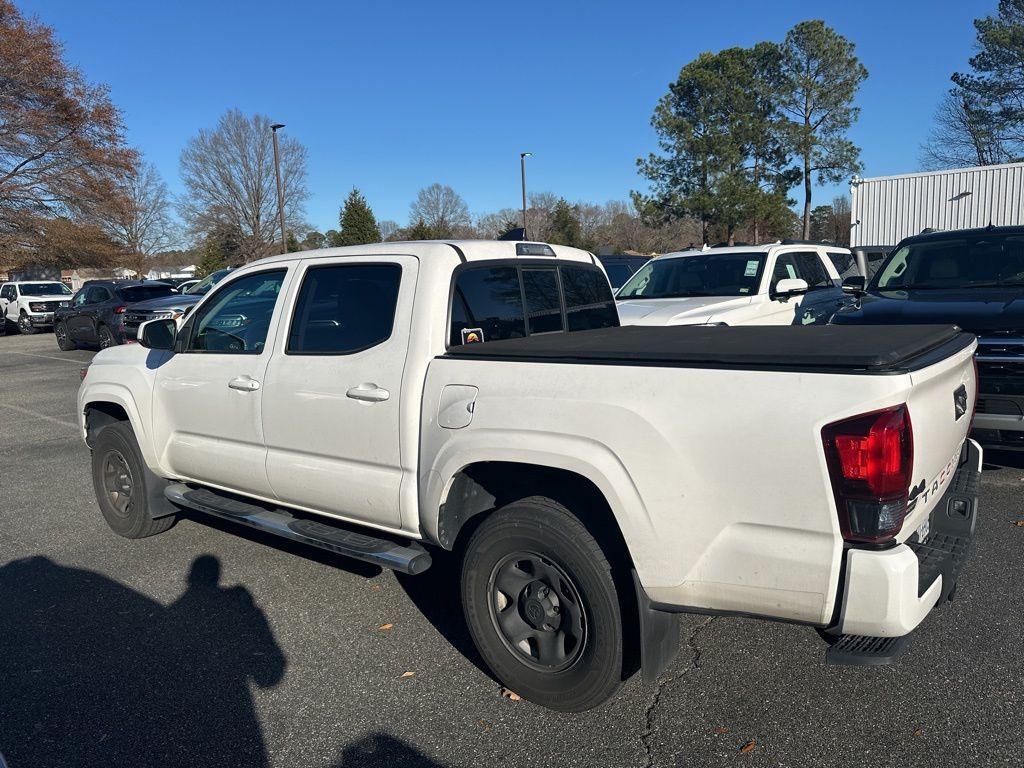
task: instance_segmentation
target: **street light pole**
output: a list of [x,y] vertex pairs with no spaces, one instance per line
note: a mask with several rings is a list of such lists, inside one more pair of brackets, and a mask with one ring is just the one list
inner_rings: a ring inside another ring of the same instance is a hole
[[527,237],[527,201],[526,192],[525,169],[525,158],[533,155],[529,152],[520,152],[521,167],[522,201],[523,235],[525,240]]
[[280,224],[282,235],[281,253],[287,253],[287,240],[285,224],[284,199],[281,178],[279,149],[277,131],[281,128],[285,127],[284,124],[273,124],[271,127],[272,131],[277,192]]

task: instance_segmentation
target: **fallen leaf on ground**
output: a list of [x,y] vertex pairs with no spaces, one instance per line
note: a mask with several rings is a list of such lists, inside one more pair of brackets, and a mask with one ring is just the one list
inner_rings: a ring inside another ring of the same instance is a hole
[[713,732],[716,734],[725,734],[729,732],[728,728],[720,726],[713,728]]
[[381,585],[377,584],[373,584],[371,585],[370,586],[371,590],[378,591],[381,589]]
[[1024,527],[1024,520],[1019,520],[1015,522],[1015,525],[1019,527]]
[[484,730],[487,731],[491,730],[491,724],[487,721],[483,719],[479,719],[477,722],[477,725]]
[[388,631],[392,629],[394,624],[388,623],[379,626],[378,629],[381,631]]
[[741,747],[739,751],[742,755],[750,752],[754,750],[756,746],[756,741],[752,740]]
[[503,698],[506,698],[512,701],[521,701],[521,696],[507,688],[502,688],[500,693]]
[[412,671],[405,671],[401,676],[401,678],[409,678],[415,676],[416,673]]
[[913,731],[913,736],[919,738],[923,737],[923,730],[922,728],[918,728]]

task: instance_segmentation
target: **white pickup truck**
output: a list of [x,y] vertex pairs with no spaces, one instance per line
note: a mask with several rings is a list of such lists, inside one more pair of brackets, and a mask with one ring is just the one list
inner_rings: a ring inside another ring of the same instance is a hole
[[511,690],[550,708],[578,711],[600,704],[639,666],[648,681],[662,672],[678,647],[678,612],[741,614],[810,625],[828,641],[826,660],[839,663],[885,663],[903,651],[906,637],[956,586],[975,524],[981,451],[967,436],[975,400],[974,337],[951,327],[620,327],[606,276],[589,253],[565,247],[513,242],[414,242],[339,248],[271,257],[232,272],[182,320],[151,320],[139,328],[140,343],[97,353],[80,389],[78,408],[101,512],[114,531],[131,539],[162,532],[182,508],[197,511],[408,573],[421,573],[441,549],[461,557],[461,584],[439,600],[461,599],[471,635],[496,677]]

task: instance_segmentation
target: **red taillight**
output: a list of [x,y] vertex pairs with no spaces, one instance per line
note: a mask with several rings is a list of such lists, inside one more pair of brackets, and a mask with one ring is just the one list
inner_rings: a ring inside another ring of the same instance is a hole
[[909,487],[912,481],[913,455],[913,438],[910,417],[905,404],[833,423],[823,427],[822,436],[842,533],[845,540],[878,543],[891,538],[899,532],[907,510]]
[[117,314],[121,314],[125,312],[126,308],[126,306],[122,306],[115,308],[114,311]]

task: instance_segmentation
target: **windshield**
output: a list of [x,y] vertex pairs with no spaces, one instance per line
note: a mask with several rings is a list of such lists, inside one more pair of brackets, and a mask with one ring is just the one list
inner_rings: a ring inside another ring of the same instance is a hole
[[40,282],[38,283],[23,283],[19,286],[21,295],[28,296],[69,295],[73,292],[61,282]]
[[172,287],[167,285],[143,285],[141,286],[131,286],[123,288],[122,291],[125,300],[131,303],[143,301],[167,296],[176,295]]
[[705,296],[735,296],[756,294],[764,265],[765,255],[757,252],[725,253],[704,252],[692,255],[652,260],[639,270],[623,287],[617,294],[617,299],[648,299]]
[[229,273],[230,269],[223,269],[212,273],[197,283],[186,290],[185,293],[189,295],[204,295],[225,276]]
[[1024,235],[980,235],[974,237],[912,243],[901,247],[887,260],[877,274],[872,289],[881,290],[934,290],[979,287],[1024,286]]

